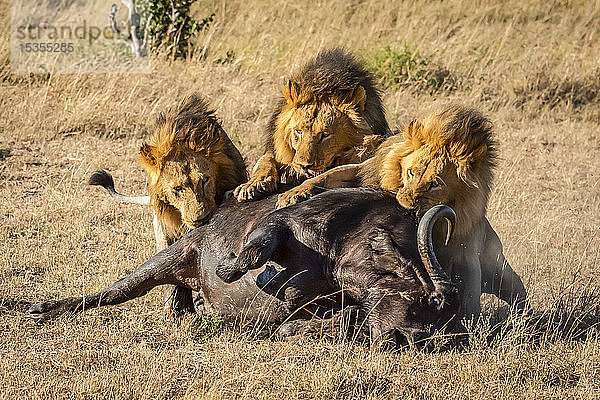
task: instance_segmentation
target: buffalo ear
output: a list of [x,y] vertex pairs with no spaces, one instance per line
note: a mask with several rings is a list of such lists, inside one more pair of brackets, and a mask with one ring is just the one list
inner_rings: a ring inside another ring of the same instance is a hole
[[149,169],[153,170],[158,169],[158,159],[156,153],[156,148],[144,142],[139,149],[140,154],[140,158],[143,164]]
[[225,263],[216,267],[216,275],[227,284],[238,280],[250,270],[258,269],[271,259],[271,257],[283,241],[286,240],[288,231],[284,228],[279,226],[272,226],[263,228],[257,228],[248,235],[247,241],[234,263]]
[[283,89],[283,93],[284,97],[289,105],[296,108],[299,103],[300,99],[300,93],[301,93],[299,85],[291,80],[288,80]]

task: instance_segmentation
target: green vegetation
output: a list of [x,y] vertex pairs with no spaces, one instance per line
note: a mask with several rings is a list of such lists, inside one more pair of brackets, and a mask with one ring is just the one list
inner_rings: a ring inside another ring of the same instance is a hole
[[194,341],[198,343],[203,343],[216,336],[226,328],[222,318],[213,314],[206,314],[199,316],[192,321],[190,328],[191,335]]
[[385,47],[365,60],[368,68],[379,78],[384,86],[395,89],[412,87],[418,91],[427,90],[431,94],[441,91],[453,91],[458,87],[455,79],[449,70],[434,63],[422,56],[418,50],[412,48],[405,43],[403,49],[398,51],[390,46]]
[[136,4],[140,20],[138,36],[144,41],[146,52],[157,52],[164,51],[172,58],[186,58],[193,50],[193,44],[191,40],[197,33],[209,27],[214,20],[214,13],[200,21],[193,19],[190,15],[190,7],[195,0],[142,0]]
[[12,149],[7,147],[0,147],[0,161],[5,159],[11,155]]

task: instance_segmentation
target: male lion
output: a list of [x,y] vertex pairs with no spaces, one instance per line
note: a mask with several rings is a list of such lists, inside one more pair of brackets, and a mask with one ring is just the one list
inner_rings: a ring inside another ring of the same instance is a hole
[[360,164],[337,167],[320,176],[310,179],[280,196],[278,207],[291,205],[325,188],[348,186],[376,186],[396,193],[396,199],[404,207],[416,210],[420,215],[435,205],[445,204],[455,209],[457,217],[456,231],[447,246],[443,246],[446,233],[439,226],[433,237],[437,254],[443,267],[455,278],[459,280],[463,297],[461,312],[463,316],[476,318],[480,311],[480,296],[482,291],[494,294],[521,310],[526,306],[526,291],[520,278],[512,269],[504,257],[501,242],[485,216],[495,166],[496,150],[490,121],[477,111],[463,106],[452,105],[430,115],[422,121],[413,121],[406,127],[405,134],[392,136],[382,144],[374,157]]
[[105,187],[113,197],[120,201],[127,202],[150,203],[154,212],[154,227],[158,250],[162,250],[182,236],[187,227],[196,227],[208,219],[223,200],[226,192],[233,189],[247,179],[246,169],[242,156],[226,134],[213,112],[208,109],[207,102],[197,95],[192,95],[184,100],[177,108],[159,116],[156,122],[153,134],[148,143],[144,143],[140,148],[140,161],[148,174],[149,198],[123,196],[115,191],[112,177],[104,171],[99,171],[93,174],[88,183]]
[[362,161],[372,155],[382,139],[390,134],[380,96],[371,76],[352,56],[340,49],[321,51],[314,59],[310,61],[284,85],[283,94],[271,118],[265,137],[265,153],[256,164],[249,181],[237,187],[234,192],[239,201],[254,200],[276,191],[278,183],[297,184],[308,178],[315,176],[335,166]]

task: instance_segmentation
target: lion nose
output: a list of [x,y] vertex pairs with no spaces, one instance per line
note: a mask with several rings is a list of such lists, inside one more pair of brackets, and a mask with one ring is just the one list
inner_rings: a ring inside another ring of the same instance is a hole
[[299,161],[298,164],[299,165],[303,168],[305,169],[309,169],[313,167],[315,164],[314,162],[304,161]]
[[192,220],[193,225],[194,224],[198,224],[202,222],[203,220],[203,218],[199,218]]

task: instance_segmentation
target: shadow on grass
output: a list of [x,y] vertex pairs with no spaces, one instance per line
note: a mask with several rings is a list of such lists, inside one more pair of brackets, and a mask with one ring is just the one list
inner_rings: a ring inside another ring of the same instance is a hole
[[29,308],[33,303],[25,301],[21,299],[15,299],[0,297],[0,315],[16,312],[21,313],[26,313]]
[[[600,290],[590,286],[578,291],[571,289],[562,290],[546,303],[545,310],[531,309],[524,313],[511,310],[506,304],[496,299],[483,309],[480,321],[475,324],[466,324],[465,333],[449,333],[437,332],[431,337],[413,345],[396,348],[388,343],[377,343],[373,347],[386,351],[404,351],[408,349],[426,352],[470,351],[483,348],[496,349],[506,346],[539,346],[544,343],[560,341],[579,342],[597,336],[600,323]],[[241,323],[225,323],[221,320],[210,316],[198,317],[195,323],[194,336],[197,341],[203,342],[227,330],[234,330],[249,340],[267,340],[305,342],[325,340],[331,343],[369,345],[369,332],[356,316],[356,314],[340,315],[327,319],[314,319],[309,325],[303,324],[301,329],[295,329],[296,321],[290,321],[277,327],[259,326],[251,322]]]
[[600,323],[600,289],[588,286],[577,292],[572,288],[562,290],[555,296],[547,302],[547,307],[543,310],[532,309],[521,315],[514,312],[502,312],[485,315],[480,323],[470,330],[470,340],[472,346],[483,345],[494,348],[501,345],[508,341],[517,344],[535,346],[545,342],[566,341],[576,342],[597,336]]

